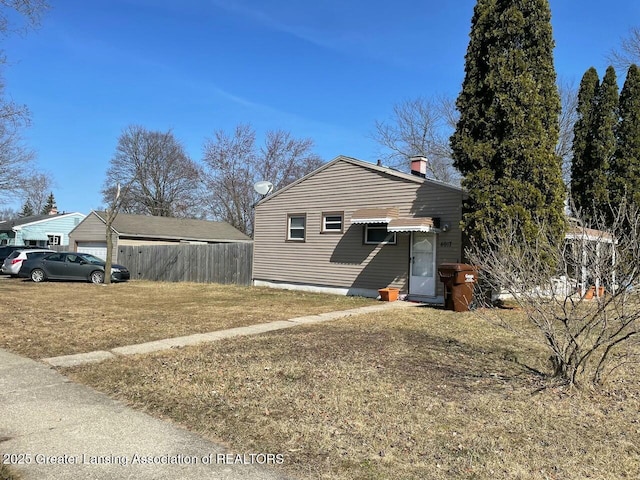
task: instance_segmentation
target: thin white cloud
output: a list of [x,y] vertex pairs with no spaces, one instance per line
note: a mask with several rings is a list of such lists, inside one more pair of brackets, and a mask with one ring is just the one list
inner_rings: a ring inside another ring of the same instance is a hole
[[[211,5],[224,11],[242,18],[268,29],[286,34],[315,46],[342,54],[376,62],[387,66],[413,69],[417,68],[416,55],[425,38],[423,30],[409,27],[410,24],[403,23],[387,17],[384,12],[372,12],[367,10],[368,6],[367,2],[348,3],[327,1],[312,3],[281,3],[277,0],[270,2],[259,2],[236,0],[232,2],[225,0],[209,0]],[[361,10],[362,15],[354,17],[354,12]],[[416,18],[425,12],[416,10]]]
[[[248,5],[239,1],[229,2],[222,0],[210,0],[212,5],[231,13],[247,18],[256,23],[272,30],[282,32],[320,47],[342,52],[352,53],[356,50],[367,49],[368,38],[357,33],[355,29],[346,30],[338,29],[333,30],[317,28],[303,25],[302,21],[298,24],[291,24],[257,7]],[[313,19],[313,11],[308,18]]]

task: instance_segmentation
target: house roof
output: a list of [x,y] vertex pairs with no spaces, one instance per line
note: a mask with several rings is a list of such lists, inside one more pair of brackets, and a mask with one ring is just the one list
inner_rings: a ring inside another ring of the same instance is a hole
[[52,215],[48,214],[36,215],[29,216],[0,221],[0,231],[11,231],[15,227],[20,227],[42,222],[61,218],[66,216],[73,215],[82,215],[84,218],[84,215],[78,212],[71,212],[69,213],[61,213]]
[[[138,215],[119,213],[114,220],[112,227],[120,236],[132,237],[166,239],[200,241],[215,241],[222,242],[251,241],[250,237],[244,234],[226,222],[166,217]],[[93,213],[105,223],[106,212],[94,211]]]
[[430,183],[438,185],[461,192],[466,191],[460,187],[444,182],[430,178],[426,178],[402,172],[392,168],[378,165],[367,162],[350,157],[341,155],[330,161],[312,172],[261,200],[256,206],[261,204],[288,190],[296,185],[339,162],[347,162],[360,167],[386,174],[390,176],[417,183],[417,184]]

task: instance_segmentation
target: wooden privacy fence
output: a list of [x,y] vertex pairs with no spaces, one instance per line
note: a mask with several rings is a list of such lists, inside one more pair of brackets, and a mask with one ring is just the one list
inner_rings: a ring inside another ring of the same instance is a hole
[[117,262],[127,267],[131,274],[131,279],[143,279],[156,281],[213,283],[251,285],[252,259],[253,243],[230,243],[199,245],[165,245],[119,246]]

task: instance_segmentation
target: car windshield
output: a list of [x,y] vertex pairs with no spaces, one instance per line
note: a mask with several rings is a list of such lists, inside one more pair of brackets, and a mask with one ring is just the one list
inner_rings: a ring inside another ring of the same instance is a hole
[[80,257],[86,261],[91,264],[98,265],[103,265],[105,262],[101,259],[92,255],[88,254],[81,254]]

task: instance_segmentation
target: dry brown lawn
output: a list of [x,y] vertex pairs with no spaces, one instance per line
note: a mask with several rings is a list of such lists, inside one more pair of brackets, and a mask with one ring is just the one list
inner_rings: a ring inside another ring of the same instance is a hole
[[332,311],[348,309],[375,303],[369,299],[229,285],[135,281],[107,286],[84,283],[52,282],[37,284],[19,279],[1,278],[0,283],[0,347],[34,358],[40,358],[98,350],[197,333],[201,333]]
[[[545,370],[544,353],[533,341],[527,341],[492,326],[472,314],[456,314],[426,307],[388,311],[216,343],[64,370],[67,375],[159,417],[171,419],[214,440],[223,442],[236,453],[283,453],[285,472],[307,479],[640,479],[640,368],[623,370],[601,391],[576,391],[550,385],[531,369]],[[517,310],[504,313],[518,318]]]
[[20,477],[14,471],[9,469],[10,468],[3,464],[0,464],[0,480],[19,480]]

